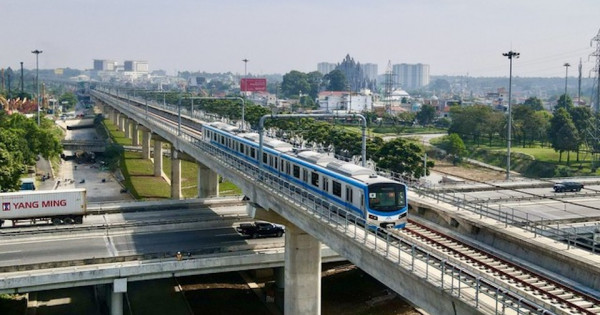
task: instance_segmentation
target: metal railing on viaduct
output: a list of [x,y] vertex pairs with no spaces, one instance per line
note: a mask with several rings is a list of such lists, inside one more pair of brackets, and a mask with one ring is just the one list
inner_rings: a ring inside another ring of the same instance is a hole
[[148,114],[148,105],[132,106],[126,101],[101,91],[92,91],[92,97],[113,108],[167,141],[177,150],[199,161],[233,182],[252,200],[264,208],[275,212],[299,228],[325,244],[392,289],[415,304],[434,314],[462,314],[478,312],[485,313],[512,312],[549,313],[542,306],[521,296],[515,291],[502,285],[493,275],[485,276],[472,272],[468,266],[399,237],[365,228],[355,222],[360,222],[360,218],[353,218],[350,212],[343,218],[323,206],[320,197],[273,176],[252,164],[202,140],[197,134],[186,132],[177,121],[170,123]]

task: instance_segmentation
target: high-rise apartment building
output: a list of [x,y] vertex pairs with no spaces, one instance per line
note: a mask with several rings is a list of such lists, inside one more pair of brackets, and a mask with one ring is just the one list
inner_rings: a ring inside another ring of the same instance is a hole
[[124,71],[129,72],[149,73],[148,61],[135,61],[128,60],[124,61]]
[[116,69],[116,65],[117,63],[113,60],[104,60],[94,59],[93,62],[93,69],[96,71],[115,71]]
[[322,62],[317,64],[317,71],[324,75],[325,75],[334,70],[335,70],[336,66],[338,66],[334,63]]
[[369,63],[365,63],[367,64],[361,64],[361,68],[364,74],[367,79],[373,81],[377,79],[378,72],[378,68],[377,64]]
[[429,84],[430,80],[429,73],[429,65],[425,64],[406,64],[401,64],[393,65],[392,70],[392,75],[395,87],[401,88],[405,90],[412,89],[417,89],[425,86]]

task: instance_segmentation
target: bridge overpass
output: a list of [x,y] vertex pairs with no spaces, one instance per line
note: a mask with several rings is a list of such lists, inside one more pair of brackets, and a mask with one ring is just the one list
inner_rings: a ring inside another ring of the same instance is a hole
[[106,141],[100,140],[62,140],[61,143],[64,150],[73,152],[80,151],[100,153],[101,152],[105,152],[106,148]]
[[[492,307],[484,303],[491,297],[491,305],[496,305],[506,303],[504,299],[498,300],[498,294],[491,294],[484,298],[485,293],[480,291],[479,285],[474,285],[460,276],[469,273],[459,265],[453,266],[449,263],[445,263],[440,266],[429,262],[429,256],[424,261],[421,250],[417,256],[414,245],[406,249],[404,245],[380,238],[371,232],[349,222],[340,221],[338,217],[333,217],[318,204],[290,191],[277,187],[274,182],[256,180],[262,174],[259,170],[243,163],[198,140],[193,134],[181,133],[180,126],[167,124],[151,117],[147,111],[138,110],[121,99],[99,92],[93,92],[94,96],[106,105],[119,110],[119,115],[125,115],[162,140],[170,142],[175,149],[172,153],[175,158],[182,153],[202,162],[209,168],[229,178],[241,188],[254,201],[258,203],[254,209],[259,216],[276,213],[287,220],[288,232],[286,238],[286,313],[319,313],[318,295],[319,272],[315,266],[320,266],[319,245],[321,241],[400,294],[429,311],[438,314],[449,314],[453,308],[448,306],[453,305],[460,313],[481,312],[487,313]],[[451,265],[452,270],[459,270],[459,275],[444,276]],[[149,147],[149,141],[143,141],[142,147]],[[304,282],[300,284],[298,277],[301,273]],[[298,264],[305,264],[305,269],[298,269]],[[289,304],[287,299],[297,299]],[[509,309],[515,306],[503,305]],[[305,292],[300,288],[309,288]]]
[[[170,124],[153,116],[149,106],[136,107],[124,100],[99,91],[92,91],[92,97],[102,104],[108,115],[120,126],[126,126],[124,131],[127,135],[130,123],[142,125],[142,148],[149,147],[150,134],[170,143],[172,148],[171,157],[176,159],[184,154],[196,161],[202,161],[200,168],[209,174],[215,172],[234,182],[256,205],[256,216],[286,224],[285,305],[285,312],[289,314],[318,314],[320,310],[320,272],[321,258],[319,253],[320,243],[323,243],[405,297],[433,313],[439,314],[450,313],[448,306],[437,302],[444,301],[453,304],[459,312],[472,312],[474,305],[454,295],[439,289],[439,280],[430,282],[415,281],[415,274],[410,270],[398,267],[401,250],[398,243],[393,247],[388,245],[383,252],[378,252],[385,242],[371,232],[350,222],[339,222],[331,218],[329,211],[317,204],[318,199],[314,198],[310,201],[293,191],[284,188],[273,182],[257,180],[268,177],[262,170],[199,139],[197,135],[183,129],[181,124]],[[172,170],[172,183],[177,187],[178,167],[177,161],[170,163],[176,167]],[[216,174],[210,175],[202,174],[201,178],[217,178]],[[173,114],[174,121],[181,121],[181,116]],[[160,146],[154,143],[155,152],[160,152]],[[215,187],[204,187],[204,189],[215,191]]]

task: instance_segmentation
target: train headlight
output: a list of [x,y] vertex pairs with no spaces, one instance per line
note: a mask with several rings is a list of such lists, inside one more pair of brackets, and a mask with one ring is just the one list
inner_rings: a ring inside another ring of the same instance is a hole
[[375,215],[369,214],[369,219],[374,220],[378,220],[378,217]]

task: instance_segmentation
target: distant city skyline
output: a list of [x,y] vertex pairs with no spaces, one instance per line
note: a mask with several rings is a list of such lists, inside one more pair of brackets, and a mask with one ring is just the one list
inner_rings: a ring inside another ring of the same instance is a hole
[[385,72],[388,63],[429,64],[431,76],[448,75],[467,75],[475,77],[508,77],[508,60],[501,54],[512,50],[520,52],[522,57],[514,61],[513,76],[530,77],[560,77],[565,75],[564,63],[572,64],[568,76],[577,76],[577,67],[581,58],[583,65],[583,76],[588,77],[597,60],[588,57],[596,49],[589,44],[600,30],[597,15],[600,10],[600,0],[531,0],[527,1],[507,0],[436,0],[413,1],[401,0],[380,0],[368,1],[346,0],[284,2],[273,0],[246,1],[236,0],[211,1],[205,0],[182,0],[168,4],[155,0],[140,1],[92,0],[83,2],[75,0],[44,1],[40,0],[4,0],[0,5],[0,29],[4,30],[6,44],[0,52],[0,67],[17,69],[23,60],[26,69],[35,69],[35,56],[30,52],[36,49],[45,51],[39,58],[39,69],[67,68],[92,69],[94,59],[148,61],[149,70],[164,70],[171,74],[181,71],[192,71],[244,73],[246,65],[248,75],[283,74],[293,70],[305,72],[316,71],[319,62],[340,63],[348,53],[356,62],[376,64],[380,75]]

